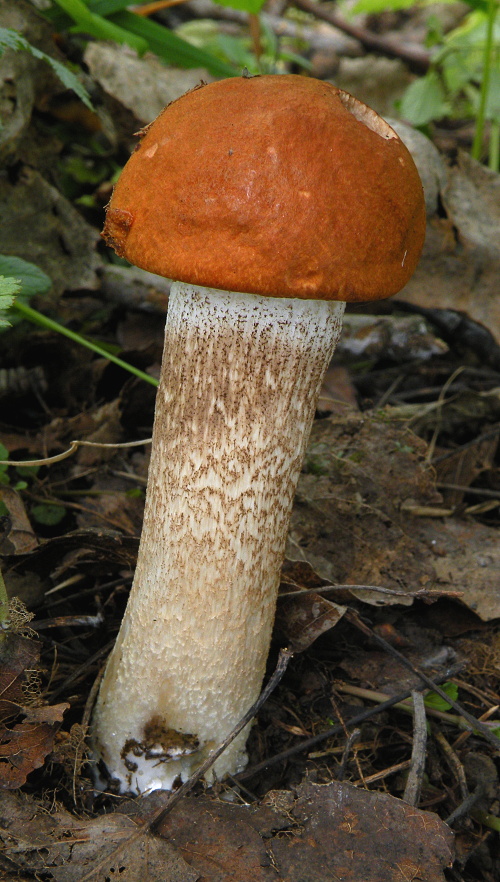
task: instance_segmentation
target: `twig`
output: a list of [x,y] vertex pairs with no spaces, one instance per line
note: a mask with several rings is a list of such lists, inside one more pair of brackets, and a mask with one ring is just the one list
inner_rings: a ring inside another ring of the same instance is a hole
[[346,21],[335,13],[325,9],[322,4],[309,0],[293,0],[293,5],[332,25],[357,40],[368,50],[391,58],[398,58],[403,60],[413,72],[420,74],[427,72],[430,65],[430,54],[417,45],[400,44],[393,39],[375,34],[364,28]]
[[[287,598],[297,598],[309,595],[350,591],[363,591],[376,592],[384,595],[419,599],[424,598],[428,598],[447,599],[452,598],[454,599],[463,597],[463,592],[435,590],[431,589],[422,589],[412,592],[386,588],[382,586],[370,585],[348,584],[338,584],[336,585],[324,585],[309,589],[298,589],[297,591],[281,592],[278,596],[278,601]],[[281,581],[285,584],[291,584],[291,579],[284,574]]]
[[74,804],[77,804],[76,784],[77,776],[82,763],[85,739],[89,729],[91,717],[94,705],[105,670],[104,664],[95,679],[86,701],[82,717],[81,726],[83,734],[82,740],[76,748],[75,755],[73,777],[73,796]]
[[443,754],[448,766],[459,782],[460,791],[462,799],[465,800],[469,795],[469,790],[467,784],[464,768],[458,756],[446,739],[441,730],[434,730],[433,735]]
[[11,460],[0,460],[0,465],[13,466],[35,467],[54,464],[71,456],[81,447],[106,448],[126,448],[142,446],[151,443],[152,439],[148,438],[136,441],[120,443],[113,443],[93,442],[81,440],[76,440],[70,441],[70,447],[66,450],[59,454],[41,459],[17,461]]
[[[466,742],[472,733],[469,731],[465,731],[467,732],[463,732],[458,736],[453,745],[453,749],[456,751],[460,748],[462,748],[464,743]],[[486,712],[479,717],[480,722],[485,722],[495,713],[500,709],[498,705],[488,709]],[[499,723],[495,721],[493,724],[496,729],[500,728],[499,727]]]
[[411,764],[411,760],[406,760],[389,767],[388,767],[373,774],[359,779],[352,782],[355,787],[361,785],[366,786],[384,779],[389,776],[405,770],[409,768]]
[[482,797],[485,791],[485,787],[483,782],[480,782],[476,787],[472,794],[468,795],[458,807],[445,819],[445,823],[449,826],[452,826],[455,821],[466,815],[469,815],[470,811],[474,806]]
[[[340,683],[335,686],[336,690],[342,693],[362,698],[372,702],[381,703],[387,701],[390,696],[385,693],[354,686],[350,684]],[[431,716],[439,720],[463,730],[467,725],[467,731],[460,734],[459,738],[468,738],[471,733],[465,720],[458,716],[432,707],[426,707],[427,716]],[[410,702],[401,702],[394,706],[397,709],[409,714],[412,710]],[[483,722],[499,709],[497,705],[489,710],[478,719]],[[496,721],[489,725],[499,728],[500,724]],[[458,682],[453,677],[453,683]]]
[[[271,757],[235,776],[236,781],[245,780],[264,770],[270,766],[289,759],[293,756],[317,745],[335,735],[345,731],[345,728],[353,727],[391,708],[395,705],[411,697],[413,690],[409,689],[392,697],[378,706],[366,709],[345,722],[345,724],[337,724],[317,735],[307,739],[294,746]],[[432,688],[436,691],[436,684],[444,682],[452,677],[465,667],[465,663],[459,663],[437,677]],[[422,690],[426,687],[422,686]]]
[[414,713],[413,718],[414,722],[413,729],[413,742],[410,767],[404,792],[403,800],[410,805],[417,806],[419,802],[425,766],[427,735],[426,714],[423,696],[420,692],[414,690],[412,693],[413,709]]
[[[443,416],[443,412],[441,407],[439,407],[436,425],[432,437],[429,442],[425,458],[425,463],[430,464],[433,458],[437,440],[441,431]],[[449,389],[453,384],[456,378],[465,370],[465,366],[460,365],[445,382],[439,394],[436,404],[441,405],[446,403],[446,395]]]
[[363,633],[383,647],[386,651],[400,662],[402,666],[406,668],[421,679],[426,686],[434,691],[461,715],[466,722],[466,727],[473,732],[479,732],[497,751],[500,747],[500,739],[475,717],[466,710],[443,690],[423,671],[415,666],[403,655],[364,623],[357,614],[349,609],[345,615],[348,620]]
[[343,752],[339,769],[335,779],[341,783],[344,779],[345,773],[350,752],[359,740],[362,731],[358,728],[355,728],[348,736]]
[[147,4],[131,7],[131,11],[137,15],[146,17],[174,6],[187,1],[185,0],[156,0],[156,2],[151,2]]

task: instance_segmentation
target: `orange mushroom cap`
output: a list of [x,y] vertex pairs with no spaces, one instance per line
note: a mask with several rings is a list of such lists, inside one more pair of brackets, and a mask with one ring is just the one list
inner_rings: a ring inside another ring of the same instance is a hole
[[294,75],[231,78],[196,88],[171,104],[141,134],[141,142],[123,170],[108,207],[103,237],[121,255],[137,266],[172,279],[202,286],[271,296],[355,301],[384,298],[399,291],[413,274],[422,249],[425,232],[425,206],[421,181],[410,153],[394,131],[375,112],[345,92],[325,82]]

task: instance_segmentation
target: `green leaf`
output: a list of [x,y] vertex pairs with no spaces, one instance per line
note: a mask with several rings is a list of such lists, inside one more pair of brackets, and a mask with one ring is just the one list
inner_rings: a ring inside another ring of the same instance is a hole
[[[99,12],[101,16],[107,15],[106,19],[131,35],[135,35],[146,41],[148,49],[169,64],[187,68],[202,66],[207,68],[214,76],[221,77],[234,76],[237,72],[234,68],[209,53],[190,44],[165,27],[142,16],[136,15],[128,10],[129,0],[89,0],[89,8],[91,12]],[[56,27],[63,29],[68,26],[68,16],[60,9],[53,7],[43,13]]]
[[490,85],[486,107],[486,117],[492,120],[500,121],[500,69],[490,71]]
[[8,48],[18,51],[28,51],[32,56],[49,64],[54,72],[65,87],[73,91],[79,98],[89,109],[94,109],[88,93],[75,74],[67,67],[63,64],[37,48],[31,45],[24,37],[14,30],[5,28],[0,28],[0,55]]
[[[7,473],[8,465],[0,465],[0,485],[7,485],[11,482]],[[0,460],[4,461],[9,459],[9,452],[5,446],[0,443]]]
[[37,266],[20,258],[14,256],[0,255],[0,274],[13,277],[19,281],[23,298],[28,298],[36,294],[41,294],[46,292],[50,288],[52,283],[50,278]]
[[146,39],[150,50],[167,63],[189,68],[201,66],[206,68],[215,76],[225,77],[234,76],[236,72],[234,68],[205,51],[189,44],[166,28],[154,22],[127,11],[112,16],[113,21]]
[[266,0],[214,0],[219,5],[229,7],[238,10],[253,14],[259,13]]
[[[425,696],[424,703],[426,707],[441,711],[447,711],[453,706],[435,692],[430,692]],[[458,697],[458,687],[454,682],[449,681],[440,688],[454,701],[457,701]]]
[[17,279],[0,275],[0,328],[11,327],[11,322],[6,318],[5,314],[12,306],[15,300],[15,297],[19,292],[21,288],[20,281]]
[[401,116],[416,126],[422,126],[433,120],[440,119],[450,113],[450,107],[447,101],[442,84],[436,71],[430,70],[425,76],[415,80],[408,88],[402,98],[399,109]]
[[61,522],[66,514],[66,510],[63,506],[55,504],[43,503],[32,507],[31,514],[36,521],[41,524],[47,526],[54,526]]
[[415,5],[415,0],[359,0],[350,11],[352,15],[357,15],[361,13],[375,14],[379,14],[386,11],[396,11],[408,8]]
[[74,21],[76,26],[75,30],[90,34],[97,39],[113,41],[120,44],[125,43],[135,49],[139,54],[143,54],[148,47],[146,41],[127,30],[111,22],[107,19],[91,11],[82,0],[53,0]]

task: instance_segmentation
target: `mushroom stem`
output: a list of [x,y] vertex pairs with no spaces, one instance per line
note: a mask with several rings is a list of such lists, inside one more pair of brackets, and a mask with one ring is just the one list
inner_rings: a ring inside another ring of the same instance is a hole
[[[108,776],[118,791],[142,793],[157,789],[171,789],[177,781],[186,780],[216,744],[223,740],[259,695],[270,642],[278,586],[293,499],[323,377],[340,333],[344,302],[271,298],[174,283],[171,289],[161,375],[157,399],[144,522],[134,583],[117,642],[108,662],[94,716],[93,740],[95,756],[104,762]],[[240,771],[246,763],[245,744],[249,730],[244,730],[217,761],[212,771],[217,778]]]

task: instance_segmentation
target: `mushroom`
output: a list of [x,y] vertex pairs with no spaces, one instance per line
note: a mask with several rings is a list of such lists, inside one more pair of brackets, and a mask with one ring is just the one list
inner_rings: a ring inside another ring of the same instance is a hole
[[[123,170],[108,207],[103,236],[122,258],[172,280],[160,381],[158,388],[144,522],[134,581],[124,618],[101,685],[92,725],[93,751],[108,785],[121,792],[141,793],[172,788],[188,777],[243,716],[259,694],[265,670],[292,504],[322,380],[340,333],[345,302],[386,297],[401,289],[414,271],[424,241],[425,207],[421,183],[411,156],[395,132],[376,113],[346,93],[325,82],[294,75],[233,78],[198,87],[170,105],[141,134],[141,142]],[[209,781],[243,769],[248,726],[214,764]]]

